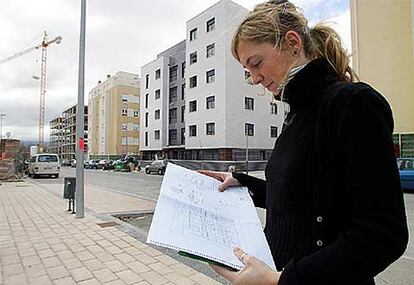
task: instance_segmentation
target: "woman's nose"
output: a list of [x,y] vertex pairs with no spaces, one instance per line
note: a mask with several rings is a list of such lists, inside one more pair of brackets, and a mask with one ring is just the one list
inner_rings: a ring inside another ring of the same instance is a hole
[[253,85],[255,85],[261,83],[263,81],[263,77],[260,73],[254,72],[256,73],[251,73],[251,81]]

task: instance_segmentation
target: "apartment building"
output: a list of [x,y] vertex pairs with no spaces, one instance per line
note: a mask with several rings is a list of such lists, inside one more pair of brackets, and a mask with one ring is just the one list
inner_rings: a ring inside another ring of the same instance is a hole
[[63,119],[60,115],[49,122],[50,130],[48,150],[49,153],[53,153],[58,154],[61,159],[62,150],[63,138]]
[[[77,105],[72,105],[64,110],[62,113],[62,134],[61,157],[63,159],[67,159],[69,160],[76,159],[76,123],[77,109]],[[85,148],[84,153],[87,157],[88,149],[88,106],[84,106],[84,138]]]
[[139,142],[140,132],[140,106],[139,102],[140,98],[140,80],[137,74],[120,71],[113,76],[107,75],[106,81],[100,82],[90,91],[88,104],[89,108],[89,158],[117,158],[122,155],[134,155],[139,154],[140,148]]
[[171,157],[180,159],[184,159],[185,139],[185,126],[184,122],[185,110],[185,94],[186,86],[185,82],[186,52],[185,48],[186,44],[185,39],[183,41],[159,54],[155,60],[142,67],[141,72],[144,77],[141,83],[141,89],[143,93],[141,100],[141,149],[143,159],[152,159],[157,155],[163,158],[165,152],[171,152]]
[[404,157],[414,157],[414,68],[414,0],[395,1],[350,0],[352,38],[352,45],[354,54],[353,65],[361,80],[369,83],[386,97],[390,104],[393,111],[395,125],[394,141],[396,148],[396,155]]
[[[141,87],[148,95],[148,108],[144,108],[146,104],[146,97],[141,98],[141,115],[144,122],[141,126],[141,149],[143,157],[153,159],[156,154],[173,159],[208,160],[244,160],[247,146],[250,160],[263,160],[267,159],[281,130],[282,116],[279,111],[279,103],[271,101],[269,93],[256,86],[247,85],[246,72],[238,62],[231,55],[231,40],[234,30],[247,13],[247,9],[229,0],[222,0],[188,21],[186,25],[186,40],[161,54],[153,61],[142,67],[141,72],[144,79],[141,83]],[[185,48],[185,59],[181,57]],[[181,52],[174,53],[174,47]]]

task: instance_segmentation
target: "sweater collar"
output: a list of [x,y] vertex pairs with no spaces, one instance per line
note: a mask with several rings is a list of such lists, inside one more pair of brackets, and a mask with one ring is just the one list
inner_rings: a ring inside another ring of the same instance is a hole
[[305,107],[313,105],[318,102],[322,89],[334,82],[338,80],[336,72],[326,59],[319,58],[310,62],[292,78],[286,86],[284,97],[285,101],[289,104],[291,111],[296,111]]

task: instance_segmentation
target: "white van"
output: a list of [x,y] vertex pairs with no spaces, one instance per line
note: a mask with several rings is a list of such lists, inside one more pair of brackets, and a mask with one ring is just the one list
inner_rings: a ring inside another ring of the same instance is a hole
[[28,176],[35,178],[41,175],[46,175],[53,176],[58,178],[60,173],[60,165],[59,158],[57,154],[50,154],[46,153],[44,154],[37,154],[31,157],[28,167]]

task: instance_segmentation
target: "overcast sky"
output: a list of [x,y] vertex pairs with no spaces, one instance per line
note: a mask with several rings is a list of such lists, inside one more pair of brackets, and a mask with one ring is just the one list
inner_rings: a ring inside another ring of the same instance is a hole
[[[141,66],[155,59],[158,54],[186,38],[186,21],[213,5],[218,0],[155,0],[149,1],[127,0],[87,0],[87,14],[85,103],[86,105],[89,91],[96,86],[97,81],[105,79],[106,74],[113,74],[120,70],[139,74]],[[50,38],[60,35],[63,39],[61,45],[53,44],[48,49],[45,130],[45,141],[49,140],[49,121],[62,113],[63,109],[77,102],[77,81],[80,11],[80,1],[70,0],[48,0],[24,1],[2,0],[0,12],[0,60],[12,54],[41,43],[44,29],[48,32]],[[0,65],[0,113],[7,114],[3,119],[3,138],[8,131],[13,138],[36,141],[38,137],[38,117],[40,86],[39,80],[35,80],[32,76],[40,76],[40,49]],[[312,25],[320,21],[330,21],[341,35],[346,45],[350,51],[350,24],[348,0],[291,0],[297,5],[302,8]],[[248,9],[263,1],[251,0],[233,0]]]

